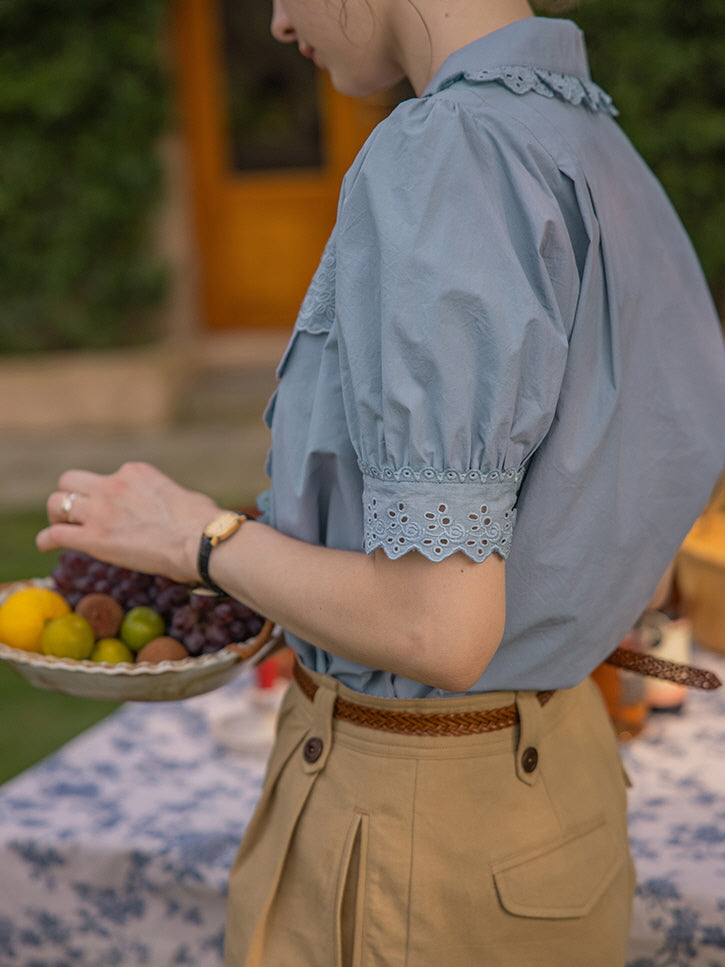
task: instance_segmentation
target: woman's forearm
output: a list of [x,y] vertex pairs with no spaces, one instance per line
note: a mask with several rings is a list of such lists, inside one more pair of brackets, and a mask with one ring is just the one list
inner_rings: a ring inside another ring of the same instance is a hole
[[[356,663],[385,670],[450,691],[464,691],[479,678],[499,644],[505,619],[504,562],[495,554],[483,562],[474,562],[459,553],[434,563],[414,551],[390,561],[380,549],[373,554],[329,549],[294,539],[251,519],[213,549],[208,567],[213,580],[232,595],[305,640]],[[207,496],[189,491],[146,464],[127,464],[114,474],[104,475],[74,470],[64,473],[48,502],[49,526],[36,537],[40,550],[70,547],[119,565],[189,583],[198,582],[197,557],[202,531],[220,509]],[[65,494],[73,492],[73,519],[69,523],[63,511]]]
[[413,551],[398,560],[389,560],[380,549],[372,555],[317,547],[285,536],[265,525],[249,520],[234,536],[214,549],[210,570],[214,581],[245,602],[300,637],[341,657],[452,691],[466,691],[482,673],[500,642],[505,614],[504,563],[496,554],[479,564],[459,554],[433,563]]

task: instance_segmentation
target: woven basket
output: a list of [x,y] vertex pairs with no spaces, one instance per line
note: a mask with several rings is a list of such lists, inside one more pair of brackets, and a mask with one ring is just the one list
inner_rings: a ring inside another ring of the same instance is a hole
[[725,513],[715,509],[704,514],[695,524],[682,545],[676,561],[676,580],[683,607],[691,622],[694,639],[703,647],[725,654]]

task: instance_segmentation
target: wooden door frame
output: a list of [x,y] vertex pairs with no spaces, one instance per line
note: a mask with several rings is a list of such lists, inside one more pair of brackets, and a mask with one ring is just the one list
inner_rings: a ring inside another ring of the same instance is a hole
[[[303,292],[335,218],[337,189],[344,174],[370,130],[390,109],[385,97],[354,101],[333,91],[326,74],[319,75],[319,101],[322,115],[323,163],[319,168],[251,172],[233,176],[229,171],[230,144],[225,117],[226,93],[219,52],[222,48],[221,26],[212,0],[173,0],[171,33],[182,128],[189,155],[192,202],[199,266],[201,308],[204,325],[216,329],[236,325],[275,326],[292,324],[287,311],[283,313],[262,292],[249,292],[250,320],[237,318],[229,304],[225,276],[234,271],[230,258],[236,247],[247,245],[247,254],[253,259],[249,239],[231,238],[226,209],[231,200],[249,210],[251,219],[258,213],[275,213],[283,225],[285,207],[306,199],[315,213],[299,259],[287,257],[278,271],[292,274],[291,283]],[[289,252],[299,252],[299,239],[289,239]],[[260,258],[266,240],[260,239]]]

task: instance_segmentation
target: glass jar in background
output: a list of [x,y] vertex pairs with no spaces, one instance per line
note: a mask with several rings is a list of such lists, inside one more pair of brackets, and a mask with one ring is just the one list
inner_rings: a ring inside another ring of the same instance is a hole
[[[592,677],[601,690],[608,712],[619,740],[623,742],[629,741],[641,733],[646,723],[650,710],[647,688],[648,678],[638,673],[605,664],[600,665],[593,673]],[[620,642],[620,647],[646,654],[651,652],[658,644],[662,633],[658,623],[647,620],[648,611]]]
[[[682,664],[691,664],[693,639],[691,621],[685,616],[672,616],[658,611],[646,612],[644,619],[659,632],[653,636],[653,644],[649,647],[648,653],[655,657]],[[651,711],[657,713],[679,713],[683,709],[688,691],[687,686],[652,677],[645,677],[645,699]]]

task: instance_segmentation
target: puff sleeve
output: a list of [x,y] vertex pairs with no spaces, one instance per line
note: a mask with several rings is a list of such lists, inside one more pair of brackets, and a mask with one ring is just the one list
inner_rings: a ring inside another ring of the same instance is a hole
[[517,495],[526,467],[554,418],[567,357],[568,336],[575,310],[580,278],[559,195],[566,192],[565,179],[553,161],[532,138],[507,142],[506,129],[480,98],[449,100],[444,95],[405,102],[375,131],[343,184],[335,236],[336,310],[345,414],[363,478],[364,547],[369,552],[380,546],[393,559],[414,548],[433,561],[461,550],[476,561],[496,552],[506,557],[513,536]]

